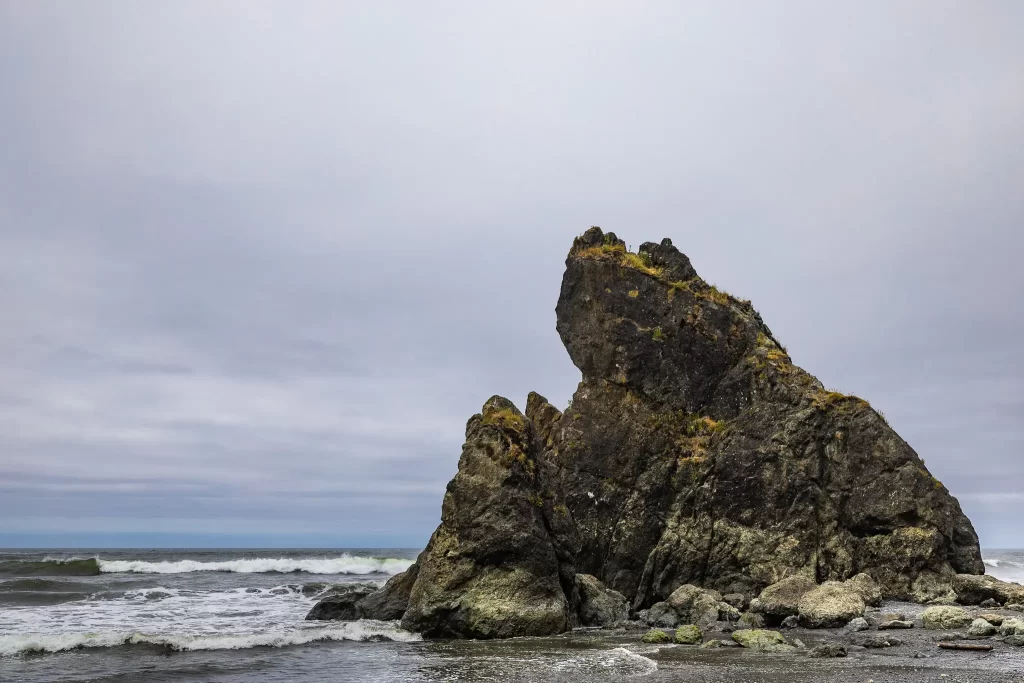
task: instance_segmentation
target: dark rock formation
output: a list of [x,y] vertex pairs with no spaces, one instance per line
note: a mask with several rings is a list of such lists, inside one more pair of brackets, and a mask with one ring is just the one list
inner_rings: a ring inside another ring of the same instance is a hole
[[[442,521],[417,561],[418,572],[401,625],[426,635],[486,638],[559,633],[574,625],[577,600],[574,564],[576,532],[570,515],[557,491],[553,468],[542,456],[542,443],[534,423],[505,398],[493,397],[469,420],[458,472],[448,486],[442,506]],[[535,405],[547,405],[546,401],[536,400]]]
[[666,598],[679,584],[692,583],[726,591],[754,592],[789,575],[803,574],[818,581],[847,579],[862,571],[872,575],[886,596],[910,598],[915,582],[937,580],[948,587],[954,573],[983,573],[976,533],[954,498],[928,472],[920,458],[864,400],[830,391],[794,364],[749,303],[723,293],[698,277],[687,259],[666,240],[660,245],[646,243],[631,255],[614,235],[593,228],[575,242],[569,256],[557,310],[557,330],[584,379],[555,431],[551,453],[562,474],[562,489],[580,533],[579,569],[596,575],[642,608]]
[[354,620],[363,618],[364,612],[360,608],[360,603],[377,591],[372,585],[354,584],[351,586],[341,587],[319,601],[306,616],[306,620]]
[[979,605],[987,600],[991,600],[996,605],[1010,604],[1024,602],[1024,586],[1014,583],[1004,582],[989,576],[963,575],[958,575],[953,578],[952,585],[958,603],[966,605]]
[[[393,607],[408,602],[402,625],[432,636],[498,637],[559,632],[578,623],[580,597],[576,573],[591,575],[629,599],[633,614],[665,601],[684,584],[750,597],[784,578],[803,577],[794,602],[819,582],[842,581],[866,572],[884,597],[950,601],[955,574],[983,574],[977,535],[956,501],[912,449],[865,400],[831,391],[795,364],[748,301],[737,299],[706,283],[670,241],[642,244],[635,255],[613,234],[593,228],[575,240],[568,257],[557,307],[557,330],[583,380],[564,414],[535,393],[529,397],[525,417],[507,400],[495,396],[469,422],[459,470],[445,494],[441,522],[407,582],[385,590],[379,600]],[[770,616],[780,619],[798,611],[788,603]],[[869,588],[860,598],[875,603],[878,597]]]
[[580,626],[610,626],[628,620],[629,616],[629,603],[620,593],[606,588],[593,576],[582,574],[576,574],[576,580],[579,599],[578,614]]

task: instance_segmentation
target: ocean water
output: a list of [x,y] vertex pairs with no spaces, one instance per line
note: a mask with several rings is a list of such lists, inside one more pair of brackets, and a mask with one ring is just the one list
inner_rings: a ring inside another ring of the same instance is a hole
[[[111,683],[158,682],[452,681],[603,681],[658,679],[658,647],[639,644],[634,638],[586,629],[557,637],[491,642],[428,642],[390,622],[308,622],[303,619],[313,604],[336,584],[358,582],[379,584],[412,564],[418,549],[278,550],[133,550],[0,550],[0,681],[33,683],[102,681]],[[1024,582],[1024,550],[993,550],[984,552],[987,572],[1005,580]]]
[[584,632],[560,637],[496,642],[427,642],[389,622],[308,622],[303,619],[315,602],[336,584],[355,582],[380,584],[412,564],[417,549],[277,550],[0,550],[0,682],[98,681],[124,683],[139,681],[211,682],[400,681],[619,680],[652,672],[657,665],[642,652],[646,647]]

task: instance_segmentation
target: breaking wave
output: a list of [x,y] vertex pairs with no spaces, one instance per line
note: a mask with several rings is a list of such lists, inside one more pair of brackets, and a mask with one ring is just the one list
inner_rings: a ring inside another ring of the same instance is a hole
[[35,575],[58,576],[93,576],[101,573],[99,562],[96,558],[47,559],[35,561],[15,560],[0,562],[0,575],[31,576]]
[[168,635],[120,632],[78,633],[0,636],[0,656],[11,656],[28,653],[58,652],[83,648],[115,647],[125,645],[151,645],[179,651],[218,650],[233,650],[266,647],[276,648],[322,641],[362,641],[389,640],[399,642],[412,642],[421,640],[420,636],[385,622],[359,621],[320,627],[293,629],[241,635]]
[[24,576],[42,575],[53,576],[90,576],[107,573],[175,574],[192,572],[285,573],[303,572],[311,574],[339,575],[350,574],[381,574],[394,575],[406,570],[413,564],[413,560],[390,558],[379,558],[345,555],[335,558],[251,558],[209,562],[190,560],[151,562],[139,560],[105,560],[98,558],[47,559],[39,561],[9,561],[0,563],[0,574]]
[[402,559],[362,557],[345,555],[337,558],[312,559],[272,558],[257,558],[207,562],[188,560],[153,562],[130,560],[98,560],[100,571],[104,573],[124,572],[156,574],[172,574],[196,572],[277,573],[303,572],[313,574],[397,574],[409,568],[414,561]]

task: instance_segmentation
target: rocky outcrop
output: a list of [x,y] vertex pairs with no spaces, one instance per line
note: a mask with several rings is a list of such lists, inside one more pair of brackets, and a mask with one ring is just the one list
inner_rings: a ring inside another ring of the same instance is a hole
[[506,399],[494,396],[469,420],[458,472],[448,486],[442,506],[442,521],[416,562],[418,571],[402,621],[403,628],[428,635],[485,638],[554,634],[573,626],[578,600],[573,560],[577,552],[572,519],[558,495],[551,466],[541,456],[542,443],[534,424]]
[[847,579],[863,571],[873,576],[886,596],[908,598],[917,580],[943,579],[947,587],[955,573],[983,573],[976,534],[954,498],[927,470],[919,457],[864,400],[828,390],[795,364],[748,301],[737,299],[706,283],[670,241],[643,244],[633,255],[615,235],[594,228],[576,240],[567,260],[557,312],[557,330],[583,378],[570,406],[553,431],[551,457],[559,466],[565,499],[580,532],[579,567],[632,599],[637,610],[664,599],[678,586],[689,582],[727,592],[754,593],[784,577],[802,574],[819,581]]
[[1001,605],[1024,602],[1024,585],[1001,581],[990,576],[964,575],[956,575],[952,581],[952,588],[958,603],[965,605],[979,605],[987,600],[993,600],[995,604]]
[[583,378],[564,414],[537,394],[530,394],[524,416],[507,400],[495,396],[469,422],[459,468],[444,497],[441,523],[408,576],[372,599],[388,607],[362,610],[394,616],[404,604],[403,626],[429,635],[484,638],[555,633],[580,623],[590,578],[627,598],[632,614],[664,627],[738,618],[740,612],[722,599],[725,592],[736,605],[760,593],[749,607],[772,625],[799,613],[800,600],[820,583],[853,579],[844,591],[863,603],[876,604],[880,596],[952,603],[956,576],[983,574],[977,535],[956,501],[912,449],[865,400],[831,391],[795,364],[750,303],[709,285],[669,240],[642,244],[634,254],[613,234],[593,228],[573,242],[556,308],[557,331]]

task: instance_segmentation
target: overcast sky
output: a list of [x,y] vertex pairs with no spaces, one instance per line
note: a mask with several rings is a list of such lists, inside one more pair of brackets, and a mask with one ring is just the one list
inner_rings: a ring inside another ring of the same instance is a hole
[[988,547],[1024,546],[1024,267],[1024,2],[888,2],[310,2],[61,2],[0,0],[0,543],[232,543],[420,546],[438,521],[443,486],[455,472],[466,420],[495,392],[523,404],[531,389],[564,406],[580,378],[556,335],[554,307],[570,240],[593,223],[616,232],[631,245],[670,236],[706,279],[754,303],[797,362],[834,389],[863,396],[879,409],[958,498]]

